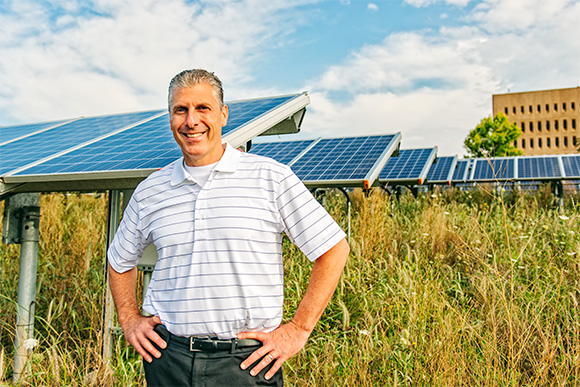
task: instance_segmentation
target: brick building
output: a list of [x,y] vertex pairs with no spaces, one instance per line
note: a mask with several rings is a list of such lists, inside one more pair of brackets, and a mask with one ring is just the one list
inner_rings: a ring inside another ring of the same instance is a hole
[[578,126],[580,119],[580,87],[572,88],[501,94],[493,95],[493,115],[502,112],[507,116],[510,122],[518,125],[522,130],[522,136],[513,144],[519,149],[523,150],[525,155],[577,153],[580,146],[580,134]]

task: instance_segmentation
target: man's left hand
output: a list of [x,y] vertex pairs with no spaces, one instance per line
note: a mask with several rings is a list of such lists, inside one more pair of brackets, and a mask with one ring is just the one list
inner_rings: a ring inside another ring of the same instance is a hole
[[254,352],[245,360],[241,363],[240,367],[245,370],[251,365],[260,359],[262,359],[250,372],[251,376],[256,376],[260,371],[273,362],[274,363],[265,375],[265,379],[268,380],[278,371],[284,362],[299,352],[304,346],[311,332],[301,328],[291,321],[290,323],[282,325],[275,330],[269,333],[259,332],[245,332],[238,334],[237,339],[254,339],[262,342],[263,346]]

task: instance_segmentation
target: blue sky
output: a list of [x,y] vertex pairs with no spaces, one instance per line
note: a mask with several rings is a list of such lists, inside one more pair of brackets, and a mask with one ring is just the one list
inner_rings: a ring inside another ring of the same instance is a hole
[[462,143],[469,130],[491,113],[491,94],[580,86],[580,2],[576,0],[328,0],[324,1],[232,0],[187,1],[183,0],[0,0],[0,125],[5,125],[160,108],[165,107],[167,83],[174,74],[186,68],[202,67],[216,72],[224,82],[226,99],[242,99],[308,91],[312,99],[299,138],[310,137],[402,133],[404,148],[439,146],[439,155],[465,154]]

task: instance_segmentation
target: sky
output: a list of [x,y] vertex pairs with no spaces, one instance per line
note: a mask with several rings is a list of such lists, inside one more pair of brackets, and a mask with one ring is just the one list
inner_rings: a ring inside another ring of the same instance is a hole
[[289,139],[402,133],[402,148],[438,147],[438,155],[465,155],[463,142],[469,131],[491,113],[493,94],[580,86],[580,0],[307,0],[194,0],[0,0],[0,126],[89,116],[166,108],[168,80],[185,68],[204,68],[216,73],[223,81],[226,101],[288,94],[307,91],[311,99],[300,134],[282,137]]

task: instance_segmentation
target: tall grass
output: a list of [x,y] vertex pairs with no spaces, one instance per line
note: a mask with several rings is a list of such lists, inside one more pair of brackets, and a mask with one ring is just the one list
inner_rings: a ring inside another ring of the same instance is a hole
[[[367,196],[357,190],[350,195],[353,205],[351,255],[335,295],[304,350],[284,366],[286,385],[299,386],[571,386],[580,385],[580,214],[574,200],[569,199],[563,209],[554,208],[548,191],[536,195],[498,194],[481,189],[471,192],[451,191],[425,194],[416,199],[405,194],[398,203],[378,189]],[[52,194],[41,196],[42,211],[36,334],[41,343],[31,352],[30,373],[23,385],[115,385],[120,386],[143,385],[138,355],[119,337],[110,368],[105,365],[100,353],[106,201],[105,196]],[[18,245],[1,245],[0,250],[0,380],[10,378],[18,266]],[[295,247],[285,241],[284,251],[286,280],[285,315],[290,318],[306,287],[311,265]],[[326,206],[334,217],[346,228],[345,201],[341,193],[330,191]]]

